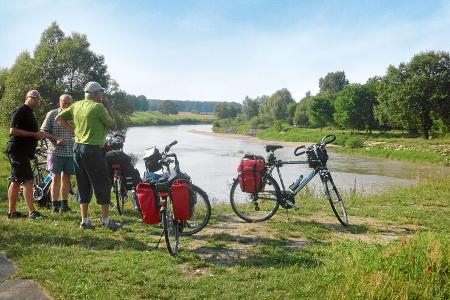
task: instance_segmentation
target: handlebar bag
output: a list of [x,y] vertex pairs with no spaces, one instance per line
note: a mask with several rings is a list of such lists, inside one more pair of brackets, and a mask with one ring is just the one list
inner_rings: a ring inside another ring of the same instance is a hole
[[176,220],[190,220],[192,213],[193,201],[193,194],[190,187],[188,182],[184,180],[180,179],[174,181],[171,186],[171,197],[172,199],[174,216]]
[[143,220],[145,224],[158,224],[160,221],[160,215],[156,198],[155,191],[149,183],[145,182],[142,182],[137,185],[138,200]]
[[243,192],[252,193],[258,192],[261,187],[261,181],[262,176],[266,169],[265,161],[263,157],[254,155],[248,155],[247,153],[239,163],[237,170],[240,187]]

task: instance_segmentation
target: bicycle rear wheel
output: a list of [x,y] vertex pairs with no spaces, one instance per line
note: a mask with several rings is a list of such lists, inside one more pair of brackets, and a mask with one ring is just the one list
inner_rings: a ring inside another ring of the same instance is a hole
[[345,207],[344,202],[337,189],[330,174],[328,176],[322,179],[324,186],[325,190],[325,194],[335,215],[340,223],[344,226],[348,225],[348,219],[347,212]]
[[173,209],[172,205],[171,200],[167,199],[165,209],[161,213],[161,217],[163,224],[163,229],[166,245],[170,255],[174,256],[178,253],[179,249],[179,241],[181,230],[182,223],[174,219]]
[[116,201],[116,207],[118,211],[119,215],[122,215],[124,210],[124,206],[125,198],[123,191],[123,183],[121,179],[122,178],[115,178],[114,181],[114,189]]
[[247,222],[260,222],[268,220],[275,214],[279,207],[279,202],[281,195],[279,187],[276,181],[270,176],[268,176],[262,190],[257,193],[250,193],[242,192],[239,186],[239,180],[236,178],[233,183],[230,193],[230,201],[233,211],[242,219]]
[[192,235],[198,232],[204,228],[208,223],[210,219],[211,213],[211,206],[207,195],[202,189],[195,185],[192,185],[192,190],[195,203],[193,207],[191,218],[187,221],[181,221],[183,224],[183,229],[181,233],[182,236]]

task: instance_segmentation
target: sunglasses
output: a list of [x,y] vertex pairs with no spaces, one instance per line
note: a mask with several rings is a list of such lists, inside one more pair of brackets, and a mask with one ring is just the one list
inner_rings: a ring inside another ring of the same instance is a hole
[[32,100],[41,99],[40,96],[29,96],[29,98],[34,99]]

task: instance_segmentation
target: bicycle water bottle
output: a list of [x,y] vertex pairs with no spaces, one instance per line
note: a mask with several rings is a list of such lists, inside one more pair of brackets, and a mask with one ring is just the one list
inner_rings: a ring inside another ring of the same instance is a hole
[[300,175],[289,187],[293,192],[299,185],[303,178],[303,175]]
[[44,180],[44,184],[46,184],[50,181],[52,177],[52,173],[50,171],[47,176]]

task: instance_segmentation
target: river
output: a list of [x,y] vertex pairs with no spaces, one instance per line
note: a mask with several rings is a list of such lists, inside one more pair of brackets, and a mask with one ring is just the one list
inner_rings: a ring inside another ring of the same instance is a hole
[[[139,158],[136,168],[143,174],[145,167],[142,159],[145,149],[152,146],[156,146],[162,151],[165,145],[175,140],[179,142],[172,149],[177,155],[180,162],[181,170],[189,174],[194,183],[206,191],[213,203],[228,202],[230,187],[233,179],[237,174],[237,165],[244,153],[252,153],[266,156],[263,144],[245,140],[224,138],[212,135],[202,135],[191,131],[211,132],[212,125],[180,125],[178,126],[166,126],[132,127],[128,129],[124,150],[127,153],[132,153]],[[404,162],[382,159],[374,159],[329,152],[329,160],[328,164],[337,185],[344,191],[354,191],[365,194],[374,193],[386,189],[398,186],[413,184],[418,174],[418,165]],[[305,165],[283,166],[282,173],[285,184],[289,185],[299,174],[308,174],[311,170]],[[294,147],[286,147],[276,151],[277,158],[285,160],[294,160],[297,158],[293,155]],[[315,187],[320,186],[320,182],[317,176],[312,182]],[[421,172],[430,172],[430,166]]]

